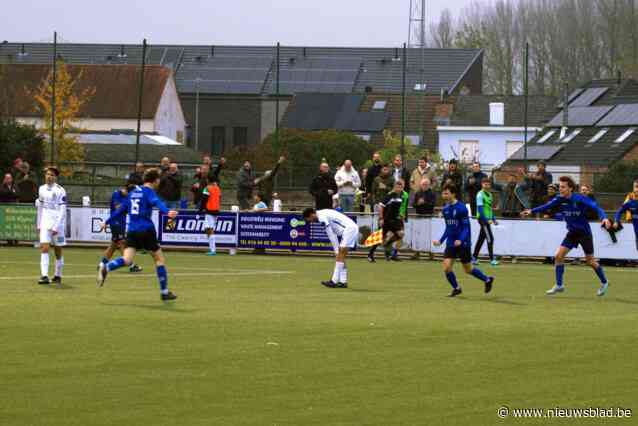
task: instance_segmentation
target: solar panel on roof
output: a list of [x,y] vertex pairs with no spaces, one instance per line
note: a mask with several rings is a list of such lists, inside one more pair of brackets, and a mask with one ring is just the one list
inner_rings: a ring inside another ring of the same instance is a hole
[[[577,88],[568,96],[568,100],[567,101],[568,105],[578,96],[586,90],[582,88]],[[564,104],[564,102],[559,102],[561,103],[557,106],[560,108],[562,108]]]
[[614,109],[597,124],[598,127],[615,126],[621,126],[638,125],[638,104],[621,104],[615,106]]
[[569,107],[576,107],[580,106],[584,107],[592,105],[592,104],[610,89],[607,87],[600,87],[598,88],[592,88],[588,89],[582,94],[577,97],[574,101],[569,103]]
[[[580,107],[569,107],[568,112],[567,126],[593,126],[613,108],[613,106]],[[558,127],[563,125],[563,117],[564,113],[561,111],[553,117],[547,126],[554,127]]]

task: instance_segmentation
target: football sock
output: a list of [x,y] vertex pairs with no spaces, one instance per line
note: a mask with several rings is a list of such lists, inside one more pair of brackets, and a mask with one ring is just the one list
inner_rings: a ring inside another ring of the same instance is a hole
[[341,271],[344,264],[341,262],[336,262],[332,277],[332,281],[336,283],[339,282],[341,274]]
[[156,270],[160,286],[161,292],[161,294],[168,294],[168,280],[167,273],[166,269],[164,265],[163,265],[156,267]]
[[596,273],[601,282],[601,283],[606,284],[607,282],[607,280],[603,270],[602,266],[599,265],[595,270]]
[[451,286],[455,289],[458,288],[458,285],[456,277],[454,273],[455,272],[447,272],[446,275],[446,277]]
[[375,252],[378,246],[379,245],[375,245],[371,247],[369,251],[369,255],[373,255]]
[[41,253],[41,265],[40,263],[41,269],[41,274],[44,278],[44,276],[48,276],[49,262],[49,254],[47,253]]
[[216,235],[212,234],[208,236],[208,238],[209,248],[210,252],[216,252],[216,245],[215,236]]
[[563,286],[563,278],[565,266],[562,264],[558,264],[555,266],[556,280],[556,284],[559,288]]
[[347,268],[345,264],[346,263],[342,263],[341,271],[340,274],[340,278],[339,282],[342,283],[347,283]]
[[471,271],[471,275],[480,280],[484,282],[485,282],[489,279],[488,278],[482,271],[477,268],[473,268]]
[[64,258],[62,257],[58,258],[60,259],[56,259],[55,268],[55,276],[59,277],[63,276],[62,275],[64,264]]
[[125,261],[123,257],[119,257],[119,258],[113,260],[107,263],[106,267],[109,272],[120,268],[125,265]]
[[102,256],[101,263],[106,264],[110,261],[109,260],[108,258],[104,256],[103,258]]

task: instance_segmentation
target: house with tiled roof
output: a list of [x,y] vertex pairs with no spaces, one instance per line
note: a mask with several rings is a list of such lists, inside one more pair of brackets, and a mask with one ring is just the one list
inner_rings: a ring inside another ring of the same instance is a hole
[[[74,92],[79,95],[89,89],[94,93],[81,107],[75,125],[83,132],[108,132],[114,130],[136,130],[138,114],[138,90],[140,78],[140,66],[123,64],[116,65],[102,64],[84,65],[70,64],[66,66],[74,85]],[[172,69],[157,65],[151,65],[146,68],[144,76],[144,93],[141,112],[141,132],[161,135],[180,142],[184,142],[186,121],[176,88]],[[42,127],[43,119],[34,96],[38,88],[50,75],[52,68],[49,64],[27,64],[2,64],[2,77],[0,81],[0,94],[9,99],[5,104],[6,113],[22,122]]]
[[506,169],[515,170],[525,164],[525,159],[532,163],[543,161],[547,164],[547,169],[555,174],[555,179],[560,175],[570,175],[579,183],[595,184],[595,176],[604,172],[615,162],[623,160],[638,160],[638,81],[631,79],[616,79],[612,80],[594,80],[572,91],[567,98],[567,108],[564,108],[565,100],[560,102],[558,111],[542,130],[529,143],[526,151],[521,147],[504,165]]
[[[506,96],[496,95],[469,95],[458,97],[453,106],[448,122],[438,126],[439,151],[445,160],[457,159],[465,163],[478,161],[486,168],[498,166],[504,162],[522,146],[525,140],[524,97],[511,95]],[[554,114],[557,109],[555,98],[548,96],[529,96],[528,104],[527,140],[531,140]]]

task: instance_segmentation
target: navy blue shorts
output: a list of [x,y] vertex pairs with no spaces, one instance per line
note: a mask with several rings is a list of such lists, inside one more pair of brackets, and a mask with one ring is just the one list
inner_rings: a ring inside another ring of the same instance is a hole
[[139,250],[144,250],[150,252],[155,252],[159,250],[160,246],[157,240],[157,237],[154,229],[150,230],[138,232],[129,232],[127,235],[127,246]]
[[594,250],[593,239],[592,234],[581,231],[572,230],[567,233],[561,245],[571,250],[576,248],[580,245],[586,255],[594,255]]
[[111,240],[114,242],[118,242],[126,239],[125,230],[126,229],[119,226],[115,226],[111,225],[110,229],[112,236]]
[[447,245],[444,254],[444,258],[449,259],[459,259],[462,264],[466,264],[471,262],[472,255],[471,253],[471,249],[469,244],[463,244],[458,247],[451,245]]

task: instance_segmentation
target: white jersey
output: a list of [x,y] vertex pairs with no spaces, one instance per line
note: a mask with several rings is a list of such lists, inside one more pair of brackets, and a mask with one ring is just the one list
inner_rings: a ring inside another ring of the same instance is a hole
[[[329,239],[332,243],[335,250],[339,247],[345,247],[352,248],[356,245],[358,234],[358,227],[354,221],[342,213],[331,209],[324,209],[317,211],[317,219],[324,227]],[[341,242],[339,242],[339,238],[341,238]]]
[[45,184],[40,186],[38,198],[36,202],[38,213],[38,225],[39,229],[52,230],[63,234],[66,220],[66,209],[67,205],[66,192],[58,183],[51,185]]

